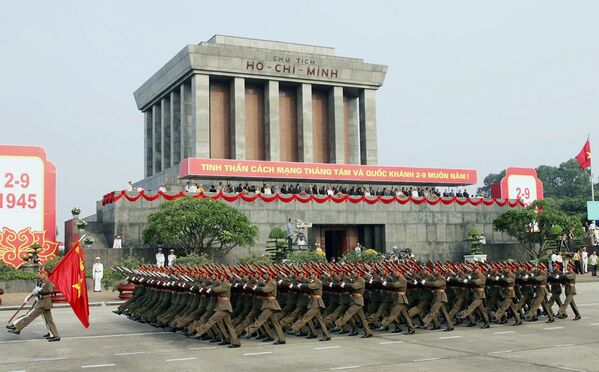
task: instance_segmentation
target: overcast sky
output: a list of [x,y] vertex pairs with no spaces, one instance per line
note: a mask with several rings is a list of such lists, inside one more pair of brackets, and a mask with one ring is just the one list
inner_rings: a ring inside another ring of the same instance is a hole
[[42,145],[58,169],[58,222],[62,237],[62,225],[73,205],[81,208],[84,216],[95,213],[95,201],[108,191],[125,188],[127,181],[143,178],[143,116],[137,110],[131,93],[186,45],[206,40],[214,33],[336,47],[337,55],[362,58],[367,62],[389,65],[386,79],[377,96],[379,163],[385,165],[470,168],[478,170],[479,182],[490,172],[496,172],[508,166],[536,167],[540,164],[557,165],[577,154],[589,133],[599,147],[599,1],[387,1],[253,1],[249,2],[145,1],[4,1],[0,13],[0,144]]

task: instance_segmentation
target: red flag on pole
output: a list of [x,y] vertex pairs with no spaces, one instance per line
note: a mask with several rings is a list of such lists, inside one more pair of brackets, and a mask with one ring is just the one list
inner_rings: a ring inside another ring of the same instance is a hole
[[584,146],[576,157],[577,162],[578,161],[580,168],[585,169],[590,167],[591,165],[591,152],[590,141],[588,138]]
[[89,311],[88,298],[86,284],[85,259],[84,251],[79,242],[77,242],[58,264],[49,276],[49,278],[64,296],[85,328],[89,328]]

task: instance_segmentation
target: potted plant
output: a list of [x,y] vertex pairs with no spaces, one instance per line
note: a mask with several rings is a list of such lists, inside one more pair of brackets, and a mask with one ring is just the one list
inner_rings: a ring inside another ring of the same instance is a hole
[[469,252],[468,254],[464,255],[465,262],[485,262],[488,256],[482,252],[482,248],[481,235],[479,231],[476,227],[471,227],[468,231],[468,235],[465,240],[468,246],[467,248]]
[[82,243],[83,243],[85,247],[89,249],[95,242],[95,240],[92,236],[88,235],[82,239]]
[[34,272],[38,270],[40,261],[39,254],[39,250],[43,247],[37,244],[33,244],[29,246],[29,251],[26,257],[22,257],[25,262],[19,267],[20,270],[25,271]]
[[78,219],[78,217],[81,211],[79,208],[75,207],[74,206],[71,210],[72,215],[74,219]]

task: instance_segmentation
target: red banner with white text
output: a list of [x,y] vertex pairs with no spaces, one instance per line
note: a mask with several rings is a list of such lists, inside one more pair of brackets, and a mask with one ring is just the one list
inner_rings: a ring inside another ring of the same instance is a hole
[[275,180],[307,180],[314,181],[387,183],[398,184],[465,185],[472,185],[477,183],[477,170],[459,169],[425,168],[337,164],[319,163],[281,162],[216,159],[187,158],[180,162],[180,177],[191,177],[228,178]]

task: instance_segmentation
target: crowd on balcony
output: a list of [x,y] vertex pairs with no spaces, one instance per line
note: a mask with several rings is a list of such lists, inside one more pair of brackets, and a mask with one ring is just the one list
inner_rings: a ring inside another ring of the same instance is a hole
[[[417,187],[413,186],[367,186],[345,185],[308,185],[304,186],[298,183],[294,184],[280,184],[282,185],[268,184],[258,185],[247,183],[240,183],[236,186],[219,182],[217,185],[213,184],[207,187],[194,181],[188,181],[184,187],[183,191],[187,193],[212,193],[239,194],[263,194],[268,195],[277,194],[288,195],[293,194],[320,195],[324,196],[329,195],[337,196],[341,195],[360,196],[396,196],[400,197],[451,198],[456,197],[460,198],[477,197],[469,194],[466,189],[456,190],[452,188],[448,188],[441,192],[438,188],[430,186]],[[163,184],[158,190],[166,193],[166,188]]]

